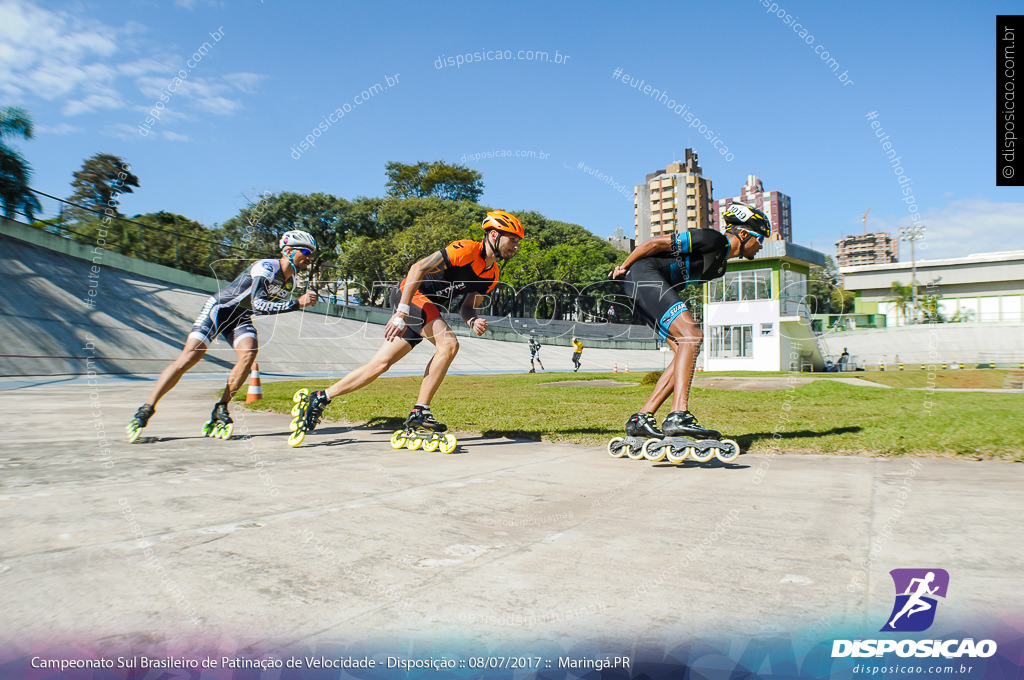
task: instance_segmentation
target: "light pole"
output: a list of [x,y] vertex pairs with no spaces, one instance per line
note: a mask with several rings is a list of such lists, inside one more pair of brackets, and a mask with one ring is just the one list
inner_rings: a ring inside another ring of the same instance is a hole
[[911,286],[912,290],[912,299],[913,319],[912,323],[916,323],[918,313],[916,293],[916,265],[914,253],[914,241],[924,239],[926,227],[923,225],[914,225],[916,226],[902,227],[899,228],[899,239],[905,241],[909,241],[911,246],[912,274]]

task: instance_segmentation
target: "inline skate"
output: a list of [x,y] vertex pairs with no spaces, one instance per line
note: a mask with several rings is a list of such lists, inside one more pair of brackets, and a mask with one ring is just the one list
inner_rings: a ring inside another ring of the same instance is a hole
[[215,406],[211,413],[210,420],[203,425],[202,432],[204,436],[229,440],[233,431],[233,421],[228,412],[227,402],[219,402]]
[[141,435],[142,430],[147,426],[148,421],[155,411],[155,407],[147,403],[141,406],[134,415],[132,421],[127,425],[126,430],[129,443],[134,443]]
[[658,440],[664,435],[658,428],[657,421],[651,413],[640,412],[633,415],[628,419],[625,427],[626,437],[616,437],[609,441],[607,448],[609,455],[614,458],[619,458],[626,456],[634,460],[640,460],[644,457],[643,448],[647,440],[651,439]]
[[716,457],[725,464],[736,460],[740,453],[740,446],[734,441],[721,438],[720,432],[700,426],[695,417],[688,411],[677,411],[669,414],[663,423],[664,438],[647,440],[642,447],[642,456],[653,462],[658,462],[666,459],[673,464],[681,463],[688,457],[699,463],[705,463]]
[[311,396],[308,389],[302,388],[293,395],[294,405],[290,413],[295,417],[291,423],[291,433],[288,442],[291,447],[298,447],[303,441],[307,432],[313,431],[320,422],[322,418],[324,410],[331,401],[323,390],[316,391]]
[[404,447],[410,450],[421,449],[428,452],[440,451],[445,454],[453,453],[457,445],[457,440],[454,435],[446,432],[448,426],[437,421],[428,408],[416,406],[405,420],[405,428],[394,432],[390,440],[391,446],[395,449],[400,449]]

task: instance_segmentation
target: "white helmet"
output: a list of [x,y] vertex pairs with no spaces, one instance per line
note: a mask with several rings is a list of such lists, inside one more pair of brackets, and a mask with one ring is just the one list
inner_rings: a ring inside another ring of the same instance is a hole
[[306,247],[317,251],[317,245],[313,236],[306,231],[298,230],[292,230],[283,234],[280,240],[280,247],[282,250],[286,247]]

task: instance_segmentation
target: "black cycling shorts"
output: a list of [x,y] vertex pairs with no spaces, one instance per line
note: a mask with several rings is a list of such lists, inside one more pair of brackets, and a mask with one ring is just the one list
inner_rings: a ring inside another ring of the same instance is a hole
[[669,326],[682,313],[688,311],[686,304],[680,300],[679,293],[684,286],[671,287],[653,259],[646,258],[638,261],[627,270],[624,278],[625,294],[635,301],[634,311],[644,323],[656,331],[658,335],[664,339],[670,338]]
[[235,307],[226,307],[217,303],[216,299],[211,297],[206,303],[196,319],[188,337],[197,339],[209,346],[217,335],[221,335],[227,343],[234,347],[242,339],[248,337],[258,338],[257,332],[252,322],[252,313],[250,309]]

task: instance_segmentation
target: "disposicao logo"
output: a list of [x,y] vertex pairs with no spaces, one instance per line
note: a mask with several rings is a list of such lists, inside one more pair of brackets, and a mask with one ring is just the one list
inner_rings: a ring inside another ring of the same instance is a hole
[[895,569],[889,572],[896,587],[896,596],[893,610],[881,632],[919,632],[927,630],[932,624],[936,613],[937,601],[934,596],[945,598],[949,583],[949,574],[944,569]]
[[[927,630],[934,622],[937,606],[937,597],[946,598],[950,575],[943,569],[895,569],[890,572],[894,582],[896,591],[894,606],[881,632],[919,632]],[[878,657],[894,652],[901,657],[990,657],[996,653],[998,645],[992,640],[982,640],[975,642],[972,638],[938,640],[933,639],[913,640],[834,640],[831,657]]]

